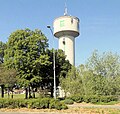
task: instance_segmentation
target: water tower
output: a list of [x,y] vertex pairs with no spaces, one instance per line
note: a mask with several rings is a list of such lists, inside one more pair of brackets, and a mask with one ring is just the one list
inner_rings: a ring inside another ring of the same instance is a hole
[[75,37],[79,36],[79,19],[77,17],[71,16],[67,14],[67,8],[65,8],[65,11],[64,16],[59,17],[55,19],[53,23],[54,31],[54,36],[58,38],[59,40],[59,49],[62,49],[65,53],[66,57],[67,55],[66,59],[70,61],[69,62],[73,65],[75,65]]

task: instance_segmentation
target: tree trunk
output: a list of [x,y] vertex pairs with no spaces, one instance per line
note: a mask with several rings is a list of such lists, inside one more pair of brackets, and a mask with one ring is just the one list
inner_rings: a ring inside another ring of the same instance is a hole
[[13,99],[13,89],[12,92],[11,98]]
[[35,98],[35,92],[33,88],[33,98]]
[[25,99],[28,99],[28,88],[25,88]]
[[32,98],[30,86],[29,87],[29,98]]
[[9,87],[8,89],[8,98],[10,98]]
[[53,89],[53,84],[51,87],[51,96],[53,99],[53,94],[54,90]]
[[4,98],[4,85],[1,85],[1,97]]

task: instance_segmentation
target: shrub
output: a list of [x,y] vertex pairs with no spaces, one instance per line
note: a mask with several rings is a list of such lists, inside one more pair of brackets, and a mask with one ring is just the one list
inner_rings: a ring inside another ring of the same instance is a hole
[[33,108],[39,109],[52,108],[60,110],[63,109],[67,109],[67,106],[63,103],[62,103],[58,100],[47,98],[42,98],[40,99],[27,99],[29,100],[21,99],[0,99],[0,108],[21,108],[22,107],[31,108],[35,109]]
[[101,102],[107,103],[111,101],[117,101],[119,99],[115,96],[101,96],[100,99]]
[[31,108],[32,108],[35,109],[33,108],[40,109],[41,108],[40,105],[39,101],[35,101],[37,102],[33,102],[31,106]]
[[53,99],[51,100],[50,101],[49,108],[52,109],[57,109],[58,110],[65,109],[69,108],[63,103],[62,103],[57,99],[58,100]]
[[49,98],[40,98],[42,99],[37,99],[29,100],[28,103],[28,108],[32,108],[41,109],[49,108]]
[[4,104],[5,100],[6,99],[0,99],[0,108],[5,108],[4,106],[5,102]]
[[49,108],[49,103],[50,99],[48,98],[44,98],[39,101],[40,107],[38,108],[46,109],[44,108]]
[[18,99],[18,107],[20,108],[27,107],[28,103],[28,100],[24,99],[25,100],[21,99]]
[[91,102],[91,96],[87,96],[89,95],[85,96],[84,97],[84,102],[88,103]]
[[36,108],[34,104],[38,101],[35,99],[30,99],[28,100],[27,101],[27,108]]
[[79,103],[83,102],[84,101],[83,96],[79,95],[75,95],[68,98],[71,99],[76,102]]
[[75,102],[71,99],[65,99],[63,102],[66,104],[73,104]]
[[9,108],[10,105],[12,105],[12,102],[11,104],[9,99],[3,99],[2,109],[3,108]]
[[96,103],[100,102],[100,97],[98,96],[91,96],[90,101],[92,103]]
[[5,102],[7,102],[6,105],[7,103],[7,108],[17,108],[18,105],[17,104],[16,105],[17,101],[13,99],[12,100],[10,99]]
[[61,108],[62,106],[62,109],[68,109],[68,108],[64,103],[60,103],[62,104]]
[[50,109],[55,108],[55,106],[58,101],[59,100],[51,99],[50,102],[49,107]]

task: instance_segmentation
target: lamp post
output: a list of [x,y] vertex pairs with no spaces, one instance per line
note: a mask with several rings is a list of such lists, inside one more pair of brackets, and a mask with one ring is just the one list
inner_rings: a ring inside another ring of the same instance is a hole
[[[53,47],[53,64],[54,76],[54,99],[56,99],[56,79],[55,66],[55,51]],[[53,46],[54,44],[54,38],[53,29],[52,31],[51,26],[48,25],[47,28],[50,29],[53,39]]]

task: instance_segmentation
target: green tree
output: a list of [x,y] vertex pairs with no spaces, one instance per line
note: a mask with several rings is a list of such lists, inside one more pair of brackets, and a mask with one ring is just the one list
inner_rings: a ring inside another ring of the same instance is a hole
[[[114,95],[119,94],[120,89],[118,88],[120,84],[119,75],[120,77],[120,59],[119,55],[111,53],[112,52],[104,52],[104,53],[100,55],[99,53],[98,55],[98,51],[94,51],[91,57],[89,58],[87,63],[86,66],[89,71],[92,71],[93,76],[91,78],[91,85],[93,85],[93,89],[91,89],[95,91],[94,92],[93,94],[102,95],[100,94],[105,95]],[[90,81],[89,79],[88,83]]]
[[8,88],[8,98],[9,96],[9,91],[11,91],[12,93],[12,97],[13,99],[13,88],[15,85],[16,82],[17,84],[16,70],[14,69],[7,69],[2,65],[0,65],[0,77],[1,91],[2,89],[1,94],[2,92],[1,96],[4,97],[4,87]]
[[66,95],[67,93],[71,95],[75,95],[77,93],[83,95],[84,93],[82,81],[82,79],[81,74],[80,76],[78,70],[74,67],[72,67],[67,74],[66,77],[61,77],[61,86],[65,93]]
[[3,99],[4,95],[4,74],[2,74],[6,71],[5,70],[2,64],[0,64],[0,80],[1,92],[1,96]]
[[119,66],[120,62],[120,58],[119,55],[115,54],[114,54],[111,52],[104,52],[104,53],[100,55],[96,49],[92,54],[93,55],[89,58],[88,59],[87,65],[86,63],[87,68],[93,71],[95,72],[93,73],[97,73],[96,74],[108,77],[114,77],[120,74],[120,64]]
[[46,53],[45,55],[46,48],[48,47],[47,39],[43,33],[39,30],[31,31],[30,29],[27,29],[23,30],[18,30],[10,34],[7,44],[7,48],[5,51],[5,63],[8,68],[14,68],[16,69],[20,80],[19,79],[19,84],[20,82],[22,86],[26,87],[26,98],[28,98],[28,87],[29,89],[29,97],[31,97],[31,93],[30,89],[31,87],[33,88],[36,84],[41,82],[41,76],[42,76],[41,72],[41,68],[48,66],[48,65],[52,63],[49,62],[49,57]]
[[[44,88],[50,89],[51,93],[51,97],[53,97],[53,92],[54,80],[54,76],[53,63],[54,65],[53,58],[53,48],[52,50],[48,50],[47,49],[46,54],[50,57],[49,60],[52,64],[49,65],[45,67],[44,66],[42,70],[41,68],[42,75],[43,73],[41,85],[42,89],[46,89]],[[54,50],[55,52],[55,69],[56,73],[55,71],[56,75],[55,73],[56,77],[56,86],[59,86],[60,80],[60,76],[63,77],[65,77],[68,71],[71,67],[71,65],[67,59],[66,61],[66,56],[65,56],[63,51],[61,50]]]
[[86,70],[83,74],[82,81],[85,95],[104,95],[103,90],[105,87],[104,88],[105,84],[105,77],[102,77],[104,76],[94,74],[92,71],[88,70]]
[[4,52],[6,48],[6,44],[1,41],[0,42],[0,64],[4,62]]
[[102,55],[98,54],[98,52],[96,51],[94,51],[91,57],[90,57],[85,65],[80,65],[77,69],[77,70],[74,68],[70,70],[65,78],[61,78],[61,86],[67,94],[68,91],[71,95],[77,94],[76,93],[84,95],[120,95],[120,59],[119,55],[115,54],[113,54],[110,52],[103,53]]

